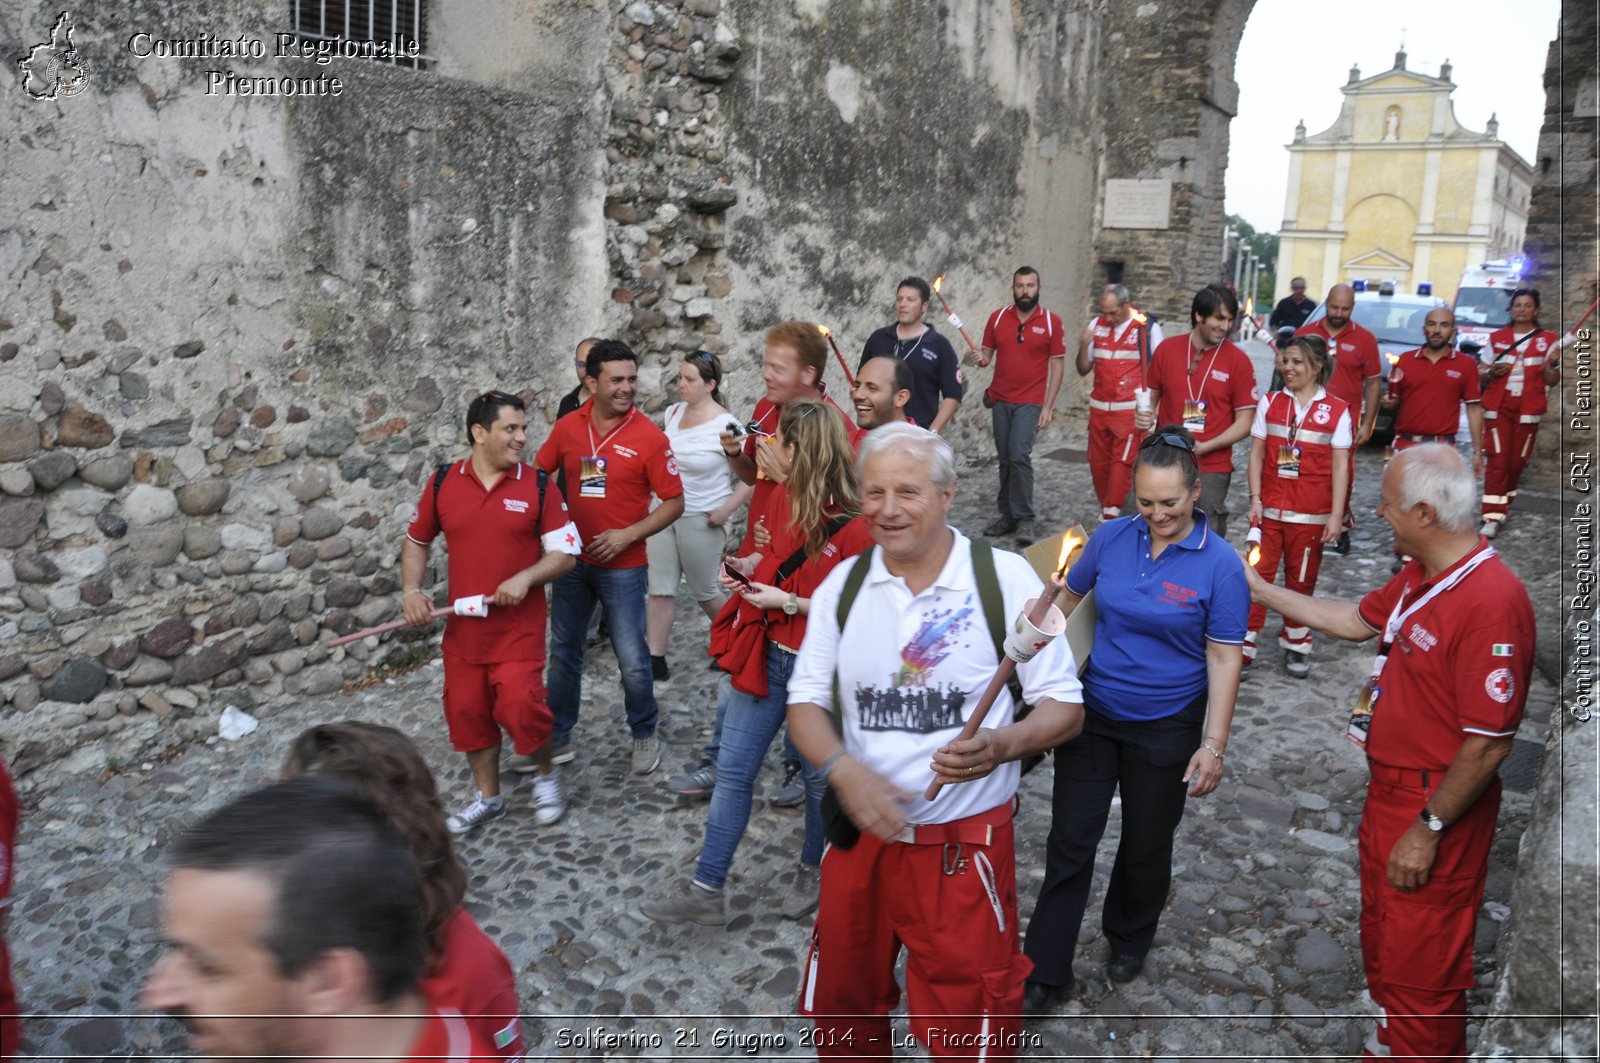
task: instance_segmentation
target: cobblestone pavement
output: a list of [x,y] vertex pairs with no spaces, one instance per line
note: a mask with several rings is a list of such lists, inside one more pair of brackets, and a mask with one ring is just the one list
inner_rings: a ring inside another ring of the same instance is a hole
[[[779,914],[804,883],[796,870],[802,815],[758,804],[728,884],[728,929],[657,927],[636,906],[688,872],[699,847],[706,805],[676,801],[661,785],[668,774],[691,766],[712,722],[714,676],[700,656],[707,624],[683,602],[674,636],[671,679],[657,686],[670,754],[652,777],[631,776],[619,686],[610,652],[591,651],[576,762],[566,772],[571,811],[553,828],[536,828],[525,782],[514,792],[512,812],[460,847],[471,873],[470,906],[518,970],[531,1058],[550,1056],[809,1056],[805,1022],[792,1015],[810,927]],[[1361,756],[1343,737],[1345,712],[1370,663],[1371,650],[1318,638],[1310,680],[1290,679],[1272,638],[1241,693],[1223,786],[1191,806],[1178,833],[1173,894],[1144,975],[1124,986],[1106,980],[1097,908],[1120,827],[1113,813],[1077,960],[1078,990],[1056,1017],[1030,1024],[1027,1055],[1279,1058],[1356,1054],[1371,1020],[1359,963],[1355,834],[1366,774]],[[40,1058],[162,1058],[182,1051],[174,1023],[138,1014],[137,991],[157,955],[162,849],[175,830],[225,799],[274,775],[287,740],[312,722],[356,716],[395,724],[420,740],[452,804],[469,794],[465,765],[446,745],[438,703],[441,671],[436,661],[411,674],[359,691],[255,707],[261,730],[238,741],[212,740],[143,760],[110,743],[87,747],[21,781],[25,811],[10,939],[34,1054]],[[1555,691],[1541,677],[1512,759],[1486,900],[1505,906]],[[1356,496],[1360,522],[1349,557],[1328,556],[1320,593],[1351,598],[1388,577],[1390,552],[1386,528],[1374,516],[1379,455],[1362,454]],[[1041,526],[1091,518],[1094,510],[1078,425],[1053,425],[1036,448]],[[1521,511],[1497,543],[1542,603],[1553,602],[1557,566],[1547,564],[1560,527],[1555,500],[1524,493]],[[1018,835],[1019,898],[1026,917],[1042,875],[1051,770],[1048,764],[1024,780]],[[992,459],[963,467],[956,522],[970,530],[992,517]],[[1481,1014],[1491,995],[1497,922],[1488,904],[1479,924],[1473,1014]],[[781,775],[775,749],[758,785],[771,792]],[[1246,497],[1242,472],[1235,477],[1233,509]]]

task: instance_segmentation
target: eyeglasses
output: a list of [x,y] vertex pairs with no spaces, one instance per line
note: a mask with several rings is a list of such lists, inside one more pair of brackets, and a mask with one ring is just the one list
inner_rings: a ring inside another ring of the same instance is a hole
[[1017,334],[1016,339],[1018,344],[1024,343],[1024,338],[1025,326],[1020,324],[1017,326]]
[[1157,435],[1151,435],[1141,442],[1140,450],[1150,448],[1157,443],[1163,443],[1187,452],[1192,455],[1194,451],[1193,444],[1187,439],[1182,436],[1172,433],[1164,433]]

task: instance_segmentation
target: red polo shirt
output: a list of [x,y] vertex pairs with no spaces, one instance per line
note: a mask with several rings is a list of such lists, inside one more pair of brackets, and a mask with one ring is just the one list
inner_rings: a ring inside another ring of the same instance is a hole
[[[760,475],[759,470],[747,514],[746,532],[737,552],[738,556],[746,556],[756,551],[753,538],[755,525],[768,512],[774,495],[780,491],[780,486]],[[751,461],[755,462],[757,442],[762,438],[775,440],[783,408],[764,397],[756,404],[750,419],[760,425],[759,433],[753,432],[746,436],[742,445],[744,453]],[[835,402],[824,389],[821,399],[841,414],[853,448],[857,448],[866,431],[857,427],[846,411]],[[773,521],[767,520],[768,529],[773,528]]]
[[505,953],[489,938],[464,907],[458,908],[441,929],[442,951],[434,967],[418,984],[428,1002],[439,1009],[452,1009],[462,1014],[478,1039],[495,1047],[495,1058],[507,1059],[520,1058],[523,1050],[519,1017],[520,1010],[514,974]]
[[[573,518],[585,544],[592,543],[603,531],[627,527],[643,519],[650,511],[651,494],[664,501],[684,493],[667,435],[636,408],[603,436],[592,426],[593,399],[558,421],[536,455],[536,464],[552,474],[559,465],[565,472]],[[637,568],[647,565],[647,546],[642,538],[605,563],[598,562],[585,549],[584,562],[606,570]],[[599,482],[584,483],[582,466],[586,457],[598,457],[606,462]]]
[[[872,544],[870,525],[865,517],[856,516],[835,533],[819,556],[805,559],[784,584],[773,584],[808,600],[819,585],[839,562],[860,553]],[[767,515],[767,524],[772,540],[753,576],[757,582],[773,583],[778,570],[805,542],[804,534],[790,525],[792,518],[787,492],[776,492]],[[808,617],[798,613],[792,616],[775,610],[766,612],[769,640],[798,651],[803,640]]]
[[[1527,590],[1497,555],[1489,557],[1456,586],[1437,595],[1403,621],[1379,679],[1381,693],[1375,706],[1366,748],[1370,760],[1392,767],[1443,772],[1453,760],[1466,733],[1508,738],[1515,733],[1522,717],[1533,664],[1535,620]],[[1368,593],[1358,605],[1362,622],[1381,634],[1397,602],[1414,603],[1488,546],[1481,538],[1478,547],[1432,580],[1424,581],[1421,562],[1411,561],[1384,586]]]
[[[503,581],[537,562],[546,549],[576,554],[580,544],[558,487],[551,479],[547,484],[543,514],[539,513],[536,470],[520,462],[487,489],[474,471],[470,459],[452,465],[438,488],[436,510],[432,476],[426,482],[407,531],[408,539],[427,547],[442,531],[448,547],[448,579],[451,598],[493,594]],[[449,616],[443,640],[443,650],[472,664],[504,661],[544,661],[546,649],[546,601],[541,589],[534,589],[516,607],[490,607],[487,618]]]
[[[1151,389],[1161,393],[1156,417],[1157,425],[1185,423],[1185,410],[1189,403],[1203,404],[1204,427],[1189,429],[1198,443],[1218,437],[1232,425],[1238,410],[1254,408],[1259,398],[1253,363],[1241,349],[1227,339],[1217,348],[1201,353],[1191,372],[1190,361],[1192,349],[1191,332],[1165,339],[1153,354],[1149,378]],[[1229,472],[1233,469],[1231,448],[1222,448],[1200,456],[1198,464],[1200,472]]]
[[407,1063],[464,1063],[499,1058],[489,1043],[480,1039],[462,1016],[452,1010],[441,1009],[425,1017],[423,1028],[406,1057]]
[[1454,437],[1459,428],[1460,405],[1480,402],[1478,366],[1474,360],[1458,351],[1452,351],[1436,363],[1424,356],[1420,348],[1402,354],[1389,375],[1389,390],[1399,401],[1394,420],[1394,430],[1400,434]]
[[1301,327],[1295,335],[1316,335],[1326,340],[1335,363],[1333,374],[1325,386],[1327,393],[1345,401],[1351,407],[1353,427],[1359,432],[1361,422],[1364,383],[1368,379],[1381,376],[1382,371],[1380,353],[1375,334],[1351,320],[1335,339],[1328,333],[1325,318],[1315,323]]
[[1065,353],[1064,327],[1059,316],[1039,304],[1024,322],[1013,303],[990,314],[983,333],[982,347],[994,350],[994,372],[989,391],[990,398],[995,402],[1042,405],[1045,399],[1050,359],[1063,357]]

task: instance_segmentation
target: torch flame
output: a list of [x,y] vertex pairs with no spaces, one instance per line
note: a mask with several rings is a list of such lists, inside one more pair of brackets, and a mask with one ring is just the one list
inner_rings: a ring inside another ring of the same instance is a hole
[[1259,544],[1251,546],[1248,556],[1248,562],[1251,567],[1255,567],[1259,562],[1261,554],[1261,549]]
[[939,293],[941,290],[944,274],[942,273],[932,282],[932,288],[935,293]]
[[825,337],[831,337],[831,330],[825,325],[819,324],[817,327],[819,333]]
[[1386,355],[1387,360],[1391,366],[1397,364],[1400,355],[1396,353],[1390,353]]
[[1068,569],[1072,557],[1087,541],[1087,536],[1081,525],[1075,525],[1063,534],[1061,547],[1056,568],[1057,575],[1064,575]]

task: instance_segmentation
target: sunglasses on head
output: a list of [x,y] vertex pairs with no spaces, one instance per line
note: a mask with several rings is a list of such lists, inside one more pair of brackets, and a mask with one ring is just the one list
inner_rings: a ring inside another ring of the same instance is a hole
[[1151,435],[1141,442],[1140,446],[1141,450],[1149,448],[1158,443],[1162,443],[1186,451],[1192,455],[1194,450],[1193,444],[1182,436],[1172,433],[1164,433],[1157,435]]

